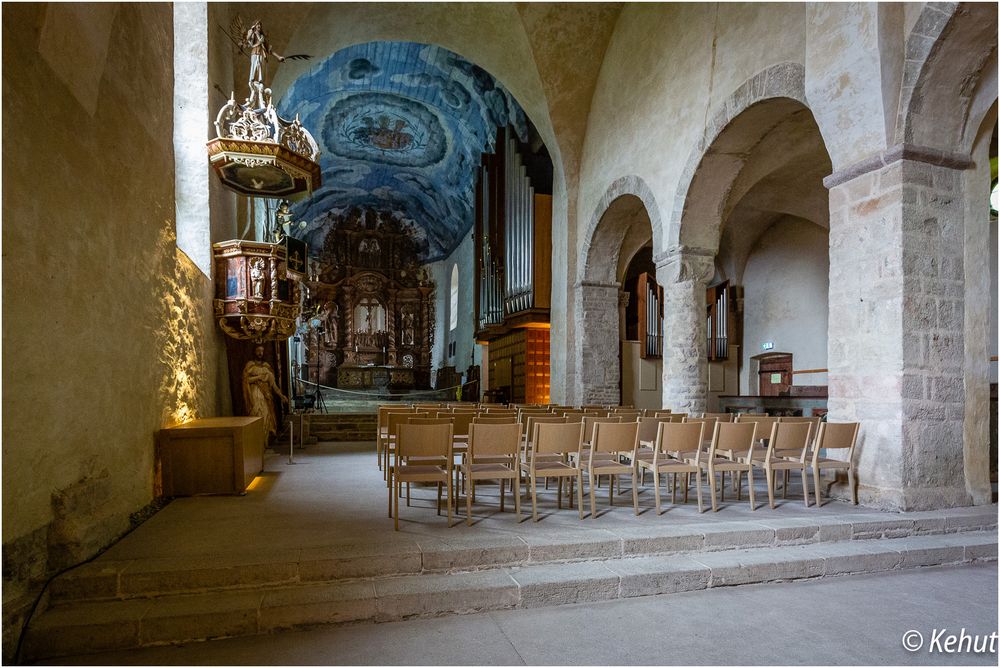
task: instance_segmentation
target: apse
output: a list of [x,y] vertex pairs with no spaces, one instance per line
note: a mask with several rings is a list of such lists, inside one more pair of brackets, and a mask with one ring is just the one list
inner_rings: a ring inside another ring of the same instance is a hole
[[287,118],[299,117],[304,126],[312,129],[320,145],[323,186],[297,205],[294,213],[309,224],[302,235],[312,248],[321,248],[332,223],[353,207],[378,209],[402,219],[414,227],[427,256],[418,259],[429,263],[449,256],[473,227],[474,181],[482,152],[493,152],[497,127],[511,127],[523,143],[532,134],[525,113],[509,92],[486,71],[445,48],[418,43],[377,41],[346,47],[323,60],[291,84],[278,109]]

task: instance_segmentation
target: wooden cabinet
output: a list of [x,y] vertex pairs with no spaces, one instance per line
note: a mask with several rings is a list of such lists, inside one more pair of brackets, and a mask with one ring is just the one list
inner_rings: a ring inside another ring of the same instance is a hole
[[163,496],[188,496],[200,494],[243,494],[250,483],[263,469],[263,456],[264,444],[263,421],[257,417],[221,417],[194,420],[177,426],[159,430],[157,435],[158,453],[161,468]]

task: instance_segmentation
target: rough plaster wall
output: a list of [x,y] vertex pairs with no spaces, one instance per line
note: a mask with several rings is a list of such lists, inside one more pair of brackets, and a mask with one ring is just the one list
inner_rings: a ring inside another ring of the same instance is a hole
[[[212,335],[210,282],[175,245],[172,131],[172,9],[167,4],[122,4],[112,13],[106,6],[8,5],[3,6],[3,212],[4,277],[3,282],[4,395],[3,418],[4,575],[21,581],[87,557],[126,528],[131,514],[152,500],[154,430],[185,417],[212,415],[217,405],[215,377],[220,355]],[[75,63],[81,78],[63,72],[39,51],[40,34],[56,26],[59,32],[48,37],[72,45],[75,34],[107,34],[107,48],[88,51]],[[92,76],[98,76],[100,94],[91,107],[86,102]]]
[[[989,235],[990,261],[990,291],[991,299],[990,322],[990,334],[989,339],[991,351],[991,357],[997,357],[998,353],[998,242],[998,225],[996,214],[990,216]],[[996,384],[998,380],[998,364],[995,360],[990,363],[990,383]]]
[[[776,223],[764,233],[751,253],[743,276],[744,294],[744,347],[740,386],[742,393],[749,393],[750,357],[761,353],[761,344],[770,341],[774,343],[774,352],[792,353],[794,369],[827,368],[827,340],[829,269],[827,230],[807,221],[785,218]],[[826,385],[826,373],[794,377],[795,384]]]
[[[471,230],[455,250],[445,259],[428,265],[436,285],[435,305],[437,310],[435,321],[435,340],[432,355],[432,363],[435,369],[448,365],[455,366],[458,371],[464,373],[470,365],[482,361],[475,340],[474,287],[473,275],[474,269],[474,242]],[[450,319],[450,294],[452,267],[457,263],[459,272],[459,292],[458,325],[453,335],[448,330]],[[456,355],[446,356],[448,343],[452,340],[456,340]]]
[[640,341],[622,341],[622,405],[631,405],[643,409],[660,409],[662,398],[661,378],[662,374],[662,360],[658,358],[654,359],[641,359],[640,354]]

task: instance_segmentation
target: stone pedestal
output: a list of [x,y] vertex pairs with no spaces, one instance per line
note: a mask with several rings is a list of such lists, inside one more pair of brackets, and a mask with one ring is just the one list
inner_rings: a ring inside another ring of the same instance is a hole
[[714,274],[714,253],[705,249],[673,248],[657,262],[657,279],[664,291],[663,406],[677,412],[705,412],[707,403],[706,294],[707,284]]
[[934,162],[905,158],[905,150],[892,155],[887,151],[869,170],[852,177],[834,174],[826,180],[830,190],[829,421],[858,421],[862,423],[856,455],[861,503],[892,509],[913,510],[970,504],[963,468],[964,372],[964,226],[959,165],[937,157]]

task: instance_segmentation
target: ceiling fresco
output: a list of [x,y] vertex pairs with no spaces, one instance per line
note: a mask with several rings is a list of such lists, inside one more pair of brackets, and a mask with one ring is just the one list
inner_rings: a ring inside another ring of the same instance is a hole
[[528,120],[518,103],[490,74],[454,53],[437,46],[402,42],[371,42],[344,48],[321,62],[291,85],[278,108],[286,119],[297,115],[320,143],[323,186],[295,207],[296,216],[309,223],[302,237],[314,248],[321,248],[332,223],[351,207],[369,207],[390,211],[410,221],[426,243],[428,262],[448,256],[472,227],[473,219],[475,170],[482,152],[492,150],[496,126],[512,125],[523,142],[529,137]]

